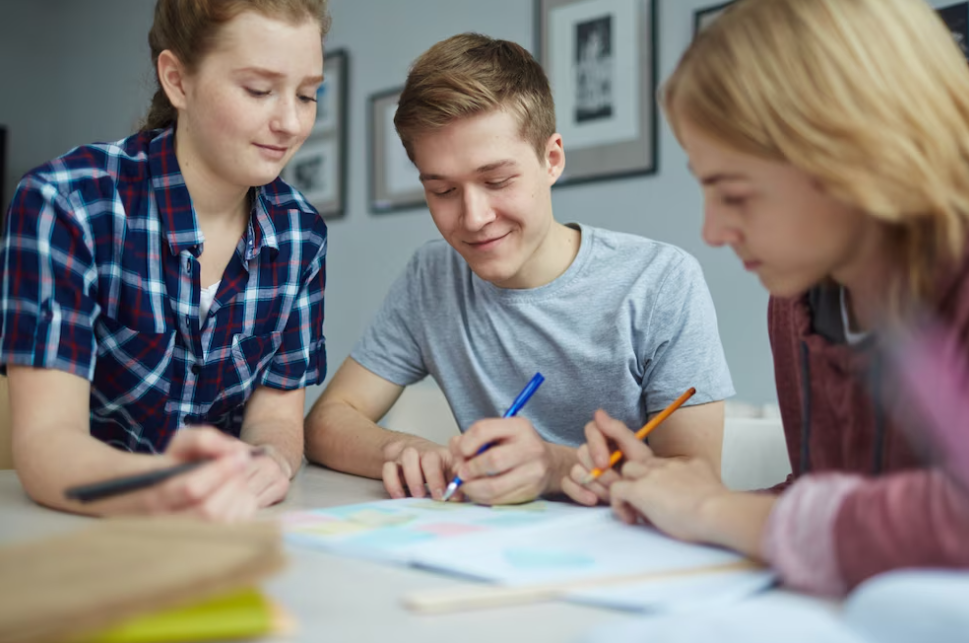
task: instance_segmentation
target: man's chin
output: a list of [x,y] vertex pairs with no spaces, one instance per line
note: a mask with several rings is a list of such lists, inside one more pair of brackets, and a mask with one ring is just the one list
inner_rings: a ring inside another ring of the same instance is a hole
[[500,287],[514,278],[515,273],[503,267],[492,264],[488,265],[482,264],[477,265],[469,263],[469,267],[477,277],[494,285]]

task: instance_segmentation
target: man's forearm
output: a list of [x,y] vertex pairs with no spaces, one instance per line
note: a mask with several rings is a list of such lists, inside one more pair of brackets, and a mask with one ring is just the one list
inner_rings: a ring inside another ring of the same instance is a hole
[[385,461],[394,461],[408,445],[423,449],[440,446],[424,438],[383,428],[368,419],[348,405],[338,402],[320,404],[306,420],[306,436],[307,456],[313,461],[333,469],[372,478],[381,478]]

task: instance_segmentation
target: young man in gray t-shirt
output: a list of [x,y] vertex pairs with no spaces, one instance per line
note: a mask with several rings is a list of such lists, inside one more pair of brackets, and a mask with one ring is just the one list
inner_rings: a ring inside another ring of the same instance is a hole
[[[570,479],[593,467],[585,437],[602,442],[598,424],[621,422],[635,431],[692,385],[698,393],[650,436],[649,446],[624,444],[638,460],[648,454],[704,458],[719,472],[723,424],[723,399],[734,393],[717,331],[715,311],[697,261],[678,248],[639,237],[554,221],[550,189],[566,166],[562,138],[555,131],[554,107],[547,79],[535,59],[518,44],[465,33],[437,44],[414,62],[394,120],[407,152],[419,170],[431,215],[444,238],[421,247],[391,289],[375,319],[315,405],[306,422],[307,457],[331,468],[382,479],[392,497],[431,495],[440,499],[449,478],[459,474],[465,496],[485,504],[514,503],[561,491],[586,504],[607,499],[613,472],[585,489]],[[441,386],[462,432],[446,446],[377,426],[404,388],[429,375]],[[547,379],[516,418],[499,418],[536,371]]]

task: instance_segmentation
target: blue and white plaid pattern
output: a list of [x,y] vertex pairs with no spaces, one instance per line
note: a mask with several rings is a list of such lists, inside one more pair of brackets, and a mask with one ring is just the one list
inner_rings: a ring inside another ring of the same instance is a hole
[[258,385],[293,390],[322,382],[326,372],[325,340],[323,336],[326,232],[324,220],[300,193],[279,180],[257,189],[249,225],[225,271],[212,307],[204,320],[199,320],[199,266],[204,241],[175,154],[172,128],[136,134],[117,143],[82,146],[28,173],[20,183],[8,211],[0,253],[0,371],[13,364],[68,371],[91,381],[91,434],[109,444],[133,452],[161,452],[179,426],[208,423],[238,436],[246,402]]

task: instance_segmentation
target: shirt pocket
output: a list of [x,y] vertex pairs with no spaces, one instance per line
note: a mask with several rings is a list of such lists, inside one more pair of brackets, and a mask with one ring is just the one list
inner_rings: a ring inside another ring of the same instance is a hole
[[231,359],[223,366],[222,389],[209,412],[209,418],[219,418],[232,411],[247,401],[256,387],[263,383],[266,372],[282,341],[282,333],[278,331],[267,334],[255,336],[233,335],[230,353]]
[[[92,433],[97,433],[99,424],[105,427],[121,425],[127,433],[125,441],[131,451],[145,451],[143,440],[157,446],[159,430],[166,425],[165,407],[171,388],[171,369],[175,336],[174,330],[158,333],[146,332],[132,329],[111,318],[101,316],[94,325],[97,342],[97,357],[92,385]],[[99,436],[116,442],[120,436]]]

